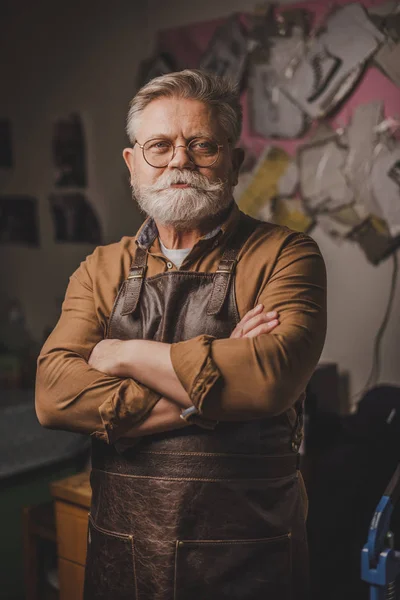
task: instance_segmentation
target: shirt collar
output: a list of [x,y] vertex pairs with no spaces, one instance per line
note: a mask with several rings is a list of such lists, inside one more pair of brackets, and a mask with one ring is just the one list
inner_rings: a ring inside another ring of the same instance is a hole
[[[228,214],[220,225],[210,232],[201,237],[197,243],[198,244],[213,238],[217,236],[224,237],[234,229],[239,218],[240,212],[234,200],[230,206]],[[141,226],[136,236],[135,243],[142,248],[148,250],[155,242],[159,235],[157,226],[153,218],[148,217]]]

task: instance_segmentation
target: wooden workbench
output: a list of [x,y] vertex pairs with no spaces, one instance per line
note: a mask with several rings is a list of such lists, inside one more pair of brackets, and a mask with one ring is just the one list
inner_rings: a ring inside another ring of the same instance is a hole
[[55,502],[56,527],[57,535],[58,573],[59,574],[60,600],[81,600],[83,596],[84,572],[86,555],[88,520],[91,498],[91,491],[89,481],[89,472],[82,472],[51,484],[50,489]]

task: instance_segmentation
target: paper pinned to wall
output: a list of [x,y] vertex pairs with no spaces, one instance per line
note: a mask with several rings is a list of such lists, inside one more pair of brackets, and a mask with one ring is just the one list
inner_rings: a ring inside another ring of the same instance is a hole
[[362,71],[364,63],[371,57],[385,38],[368,17],[367,13],[361,5],[354,3],[334,9],[319,34],[313,41],[305,57],[296,67],[290,80],[285,84],[284,89],[293,100],[312,118],[321,118],[333,109],[338,103],[353,87]]
[[387,225],[383,220],[371,215],[358,227],[351,234],[352,239],[359,243],[367,258],[372,264],[377,265],[394,251],[400,247],[400,236],[393,238],[390,234]]
[[325,232],[336,240],[341,240],[348,237],[354,229],[362,223],[365,217],[364,215],[360,215],[358,211],[352,206],[347,206],[335,211],[318,213],[317,218],[317,223]]
[[374,158],[376,154],[376,148],[379,141],[379,137],[376,128],[383,119],[384,115],[383,110],[383,103],[380,101],[376,101],[365,104],[361,104],[353,111],[350,123],[346,128],[346,137],[348,148],[348,152],[343,171],[354,193],[355,202],[364,206],[368,214],[374,214],[379,217],[383,216],[381,209],[375,199],[371,185],[371,171]]
[[280,197],[275,200],[273,204],[273,214],[272,219],[274,223],[288,227],[296,231],[305,232],[309,232],[314,224],[314,219],[305,212],[302,201],[298,198],[290,198]]
[[0,118],[0,169],[9,169],[13,167],[13,154],[12,147],[11,128],[11,124],[10,119]]
[[400,235],[400,142],[394,148],[390,149],[381,145],[381,150],[374,161],[371,172],[371,184],[373,193],[389,228],[390,233],[393,237]]
[[374,57],[374,63],[400,88],[400,42],[395,42],[388,39],[385,44],[380,48]]
[[292,164],[292,159],[285,151],[277,147],[269,146],[264,149],[252,174],[250,183],[239,198],[238,203],[240,209],[244,212],[252,216],[257,218],[265,208],[279,193],[279,182]]
[[346,148],[341,145],[339,138],[335,133],[325,138],[304,145],[298,149],[298,161],[300,172],[300,181],[301,195],[308,209],[312,212],[316,211],[337,210],[352,203],[354,199],[354,195],[347,182],[342,170],[346,160],[347,152]]
[[220,76],[226,76],[234,80],[240,85],[243,75],[248,52],[247,39],[243,30],[239,17],[236,15],[232,15],[217,30],[208,48],[202,58],[200,64],[200,68]]
[[138,89],[154,78],[177,70],[177,65],[175,60],[168,52],[163,52],[153,57],[142,62],[139,69],[138,80]]

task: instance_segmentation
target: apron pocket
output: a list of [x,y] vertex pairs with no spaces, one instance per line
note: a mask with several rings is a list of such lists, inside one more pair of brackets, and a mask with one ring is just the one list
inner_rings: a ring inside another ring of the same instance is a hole
[[249,540],[198,540],[176,541],[174,600],[267,600],[290,600],[291,586],[291,538],[289,534],[277,537]]
[[85,574],[85,583],[84,600],[110,600],[114,598],[120,600],[137,600],[135,567],[134,558],[134,543],[133,536],[111,532],[100,527],[94,523],[93,518],[89,514],[88,541],[88,547]]

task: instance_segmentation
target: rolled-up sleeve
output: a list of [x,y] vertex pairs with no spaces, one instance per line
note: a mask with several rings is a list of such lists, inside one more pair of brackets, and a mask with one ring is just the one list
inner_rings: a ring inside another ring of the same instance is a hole
[[161,396],[133,379],[123,379],[106,375],[90,367],[87,362],[94,346],[104,338],[104,327],[100,322],[95,306],[92,282],[85,263],[80,267],[71,277],[58,323],[44,345],[38,359],[36,386],[36,410],[39,420],[43,426],[56,429],[63,429],[93,435],[106,442],[111,443],[123,436],[133,426],[146,418]]
[[294,233],[290,235],[280,249],[269,277],[258,294],[257,303],[263,303],[266,311],[276,310],[279,314],[279,325],[270,333],[251,338],[227,339],[218,339],[208,336],[199,336],[190,340],[173,344],[171,348],[171,360],[177,376],[203,417],[220,420],[234,420],[260,418],[280,414],[293,405],[303,392],[316,366],[322,351],[326,333],[326,272],[323,259],[316,243],[309,236]]

